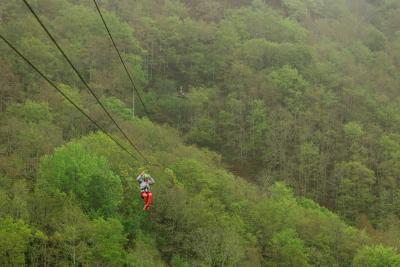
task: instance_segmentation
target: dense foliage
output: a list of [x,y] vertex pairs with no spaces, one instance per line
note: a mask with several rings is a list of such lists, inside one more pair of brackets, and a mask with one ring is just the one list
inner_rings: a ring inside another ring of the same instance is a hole
[[[154,206],[145,214],[134,177],[143,167],[143,162],[135,161],[92,125],[4,44],[0,44],[0,266],[376,266],[400,266],[400,230],[400,97],[400,1],[396,0],[138,0],[98,1],[149,112],[147,119],[139,101],[135,100],[135,119],[132,115],[132,89],[92,2],[69,0],[41,0],[30,2],[86,79],[131,138],[155,165],[147,167],[156,180],[154,187]],[[9,39],[71,98],[103,126],[118,137],[116,129],[83,86],[21,1],[11,0],[0,3],[0,32]],[[179,87],[184,89],[186,98],[176,96]]]

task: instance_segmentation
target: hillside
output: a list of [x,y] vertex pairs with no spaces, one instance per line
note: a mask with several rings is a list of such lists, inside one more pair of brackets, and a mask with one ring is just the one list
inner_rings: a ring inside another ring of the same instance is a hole
[[[400,174],[397,167],[400,153],[400,1],[396,0],[230,0],[180,0],[105,0],[98,3],[140,93],[135,95],[135,114],[132,114],[132,87],[92,1],[58,0],[28,1],[93,90],[150,164],[131,147],[72,70],[22,1],[0,2],[0,34],[6,38],[75,103],[134,156],[135,160],[81,114],[2,41],[0,48],[0,266],[363,266],[400,266]],[[157,181],[152,187],[154,202],[149,212],[144,212],[135,176],[145,168]]]

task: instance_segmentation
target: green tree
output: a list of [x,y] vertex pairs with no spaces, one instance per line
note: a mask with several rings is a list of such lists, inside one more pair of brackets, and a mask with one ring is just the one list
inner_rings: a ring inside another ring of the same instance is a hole
[[[138,267],[157,266],[161,266],[163,267],[168,265],[162,261],[160,252],[157,248],[156,240],[150,236],[140,231],[136,233],[136,236],[133,242],[133,247],[129,249],[129,253],[126,256],[126,265],[130,267]],[[174,265],[174,261],[172,260],[171,266],[182,267],[187,267],[184,264],[180,265],[178,264]]]
[[20,84],[18,78],[15,74],[11,69],[10,65],[6,62],[4,61],[0,61],[0,89],[1,87],[0,94],[0,111],[5,111],[7,106],[12,102],[20,99],[21,97]]
[[311,266],[308,262],[308,254],[303,242],[298,236],[296,232],[292,229],[288,229],[274,234],[270,242],[270,248],[271,260],[267,262],[267,266]]
[[375,197],[373,194],[373,186],[376,180],[374,172],[361,163],[357,162],[346,162],[337,164],[335,168],[335,173],[338,180],[337,202],[336,206],[339,213],[349,220],[354,220],[357,215],[363,214],[372,215],[370,207],[374,204]]
[[392,267],[400,265],[400,255],[394,249],[389,247],[385,247],[381,245],[377,245],[375,246],[365,246],[359,250],[354,258],[353,263],[353,267]]
[[24,103],[20,104],[14,103],[9,105],[4,115],[0,117],[2,125],[0,129],[0,143],[3,147],[3,153],[2,157],[6,159],[0,161],[1,170],[4,175],[11,177],[21,177],[32,178],[40,157],[49,152],[56,146],[62,143],[62,136],[61,129],[53,124],[53,117],[48,105],[44,103],[39,103],[28,100]]
[[119,265],[124,262],[125,255],[124,246],[126,242],[126,238],[124,232],[122,224],[116,219],[110,218],[106,220],[99,218],[93,221],[92,229],[93,233],[92,237],[93,241],[93,248],[92,246],[93,255],[98,263],[99,264],[104,264]]
[[318,195],[319,184],[320,170],[320,156],[318,147],[312,143],[305,143],[300,146],[299,157],[298,155],[299,161],[299,173],[301,181],[303,184],[298,186],[301,190],[301,194],[311,198],[312,199],[317,199]]
[[270,84],[269,87],[276,91],[277,96],[279,96],[278,101],[282,101],[290,111],[294,114],[298,116],[300,111],[304,110],[304,104],[303,95],[305,90],[309,83],[301,76],[297,70],[288,66],[284,66],[284,67],[276,71],[271,72],[268,76],[267,80]]
[[4,218],[8,216],[14,219],[20,219],[25,221],[29,221],[30,217],[29,208],[30,197],[28,183],[24,180],[20,179],[16,180],[6,177],[0,177],[0,217]]
[[57,149],[53,155],[46,156],[41,160],[38,181],[38,190],[62,192],[75,195],[81,203],[84,209],[89,212],[98,213],[108,216],[116,213],[122,197],[122,188],[120,178],[111,171],[107,160],[103,157],[87,151],[82,144],[72,142],[63,147]]
[[255,100],[250,103],[250,110],[247,119],[248,124],[246,128],[248,138],[247,139],[246,145],[245,149],[247,150],[248,157],[257,165],[265,161],[265,150],[267,150],[267,144],[266,140],[268,135],[269,128],[268,121],[268,117],[267,109],[263,101],[259,100]]
[[32,231],[30,226],[25,223],[21,220],[14,221],[13,219],[7,217],[0,220],[0,261],[1,265],[6,266],[21,266],[25,265],[25,254],[28,249],[30,239],[32,236]]
[[344,133],[345,135],[349,159],[356,161],[363,162],[364,162],[367,157],[367,152],[363,145],[362,141],[364,141],[362,139],[365,134],[365,133],[362,127],[359,123],[354,122],[350,122],[344,125]]
[[218,132],[224,142],[222,143],[221,148],[224,154],[229,155],[228,160],[234,162],[238,162],[245,157],[245,139],[246,135],[245,114],[245,106],[243,102],[233,95],[229,95],[226,104],[226,109],[221,111],[218,116]]

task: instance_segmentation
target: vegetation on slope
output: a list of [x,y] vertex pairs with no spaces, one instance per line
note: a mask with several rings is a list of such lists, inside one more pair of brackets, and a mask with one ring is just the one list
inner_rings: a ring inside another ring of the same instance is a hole
[[[400,84],[400,38],[398,30],[400,2],[395,0],[379,1],[302,1],[298,0],[250,1],[246,0],[224,1],[205,0],[195,1],[104,1],[100,3],[112,31],[150,111],[150,119],[131,118],[132,90],[92,3],[62,0],[44,0],[31,3],[67,53],[123,127],[152,161],[161,164],[148,169],[158,182],[154,186],[155,203],[149,214],[144,213],[134,177],[143,164],[130,158],[94,127],[2,43],[0,51],[0,265],[13,266],[30,265],[169,266],[381,266],[399,266],[400,199],[398,161],[400,148],[398,88]],[[113,125],[102,112],[20,1],[8,1],[0,4],[1,33],[8,38],[75,101],[109,131],[116,132]],[[179,99],[175,92],[182,85],[188,97]],[[138,101],[135,112],[140,116],[144,113]],[[246,178],[240,178],[225,169]]]

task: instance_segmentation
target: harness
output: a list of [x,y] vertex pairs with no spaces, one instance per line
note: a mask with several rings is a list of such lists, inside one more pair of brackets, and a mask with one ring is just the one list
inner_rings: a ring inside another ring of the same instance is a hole
[[146,181],[142,180],[144,181],[139,181],[139,184],[141,192],[150,192],[150,190],[149,181]]

